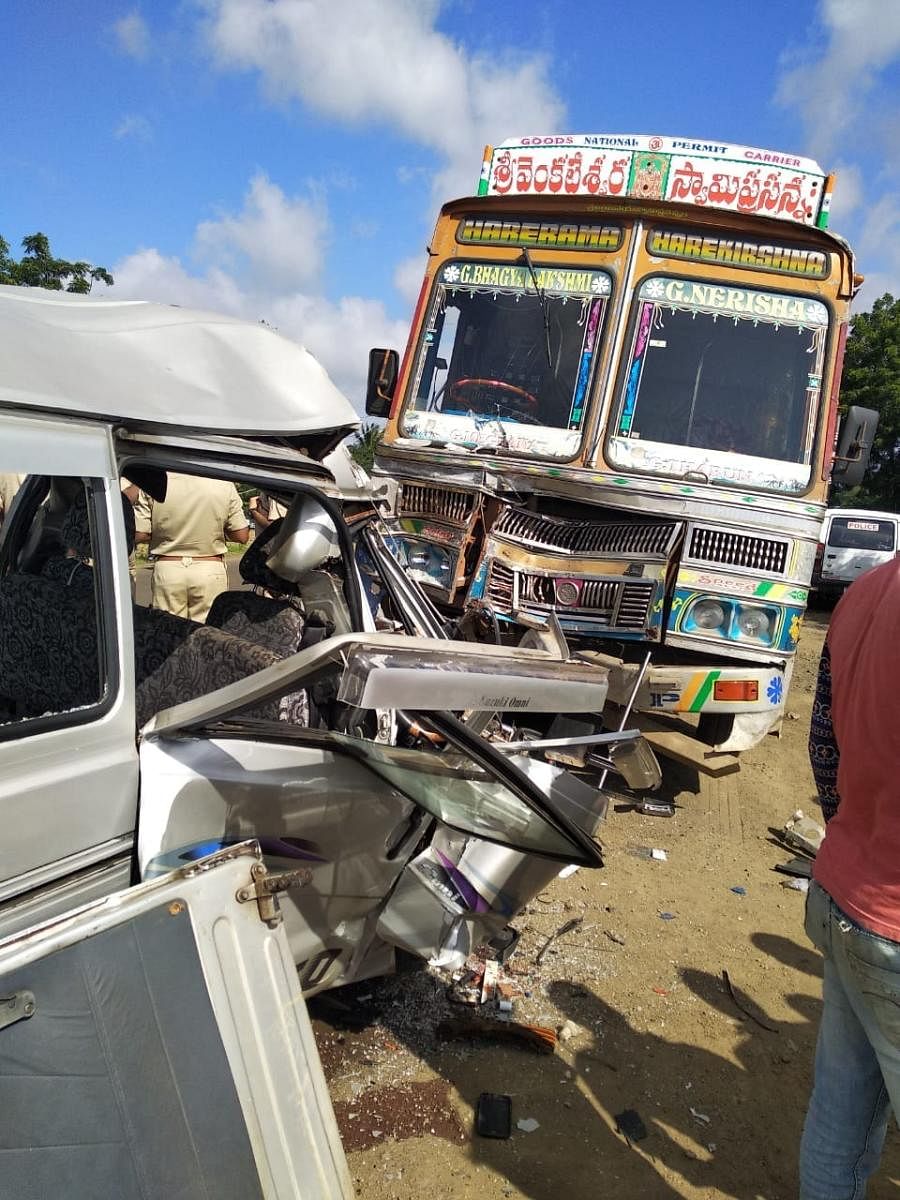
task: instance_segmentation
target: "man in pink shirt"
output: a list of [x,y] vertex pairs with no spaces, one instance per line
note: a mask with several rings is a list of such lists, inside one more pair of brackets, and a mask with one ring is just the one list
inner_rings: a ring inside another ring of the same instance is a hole
[[900,1114],[900,724],[897,705],[900,688],[900,558],[863,575],[847,592],[834,612],[821,661],[810,735],[810,758],[826,822],[826,836],[815,863],[806,912],[806,932],[824,956],[823,1009],[816,1054],[814,1087],[804,1129],[800,1156],[801,1200],[863,1200],[869,1176],[877,1169],[891,1109]]

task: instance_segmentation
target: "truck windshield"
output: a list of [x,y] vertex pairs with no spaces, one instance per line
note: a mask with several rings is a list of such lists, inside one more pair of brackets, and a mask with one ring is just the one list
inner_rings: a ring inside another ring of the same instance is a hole
[[632,340],[615,427],[608,444],[609,457],[616,466],[678,477],[700,474],[713,482],[799,492],[809,486],[828,319],[827,306],[814,299],[658,276],[642,282],[636,304]]
[[587,397],[611,285],[610,275],[599,270],[551,268],[526,262],[450,262],[441,269],[432,298],[402,426],[405,436],[515,453],[565,458],[574,456],[581,442]]

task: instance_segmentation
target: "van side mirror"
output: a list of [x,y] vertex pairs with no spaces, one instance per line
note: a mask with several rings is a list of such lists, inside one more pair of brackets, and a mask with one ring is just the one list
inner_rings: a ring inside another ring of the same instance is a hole
[[833,480],[846,488],[858,485],[862,480],[867,469],[879,417],[875,410],[853,405],[849,407],[848,412],[841,422],[840,435],[832,472]]
[[385,417],[389,415],[399,372],[399,356],[396,350],[388,349],[371,349],[369,356],[366,399],[366,413],[371,416]]

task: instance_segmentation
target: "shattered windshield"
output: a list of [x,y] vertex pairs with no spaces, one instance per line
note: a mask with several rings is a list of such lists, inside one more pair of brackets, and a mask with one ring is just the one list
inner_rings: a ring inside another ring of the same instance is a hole
[[616,466],[681,477],[698,472],[714,482],[754,485],[795,493],[809,486],[828,322],[828,308],[816,299],[670,278],[651,278],[640,287],[629,359],[615,429],[609,441],[609,457]]
[[406,436],[516,453],[565,458],[574,456],[581,442],[588,393],[611,285],[610,275],[598,270],[553,268],[537,265],[527,253],[518,263],[452,261],[443,267],[431,302],[402,428]]

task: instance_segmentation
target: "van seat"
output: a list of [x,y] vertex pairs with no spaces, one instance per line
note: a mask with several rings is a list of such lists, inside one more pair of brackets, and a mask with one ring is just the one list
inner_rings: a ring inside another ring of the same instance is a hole
[[[97,621],[93,587],[69,587],[58,579],[14,571],[0,581],[0,695],[6,700],[12,719],[22,719],[50,713],[59,713],[98,703],[102,696],[97,643]],[[68,559],[68,571],[79,568],[77,561]],[[79,576],[91,574],[78,569]]]
[[[136,704],[137,722],[139,728],[158,712],[238,681],[278,662],[280,656],[244,638],[158,610],[134,606]],[[302,714],[282,712],[283,702],[276,699],[259,706],[245,715],[267,720],[288,719]]]

